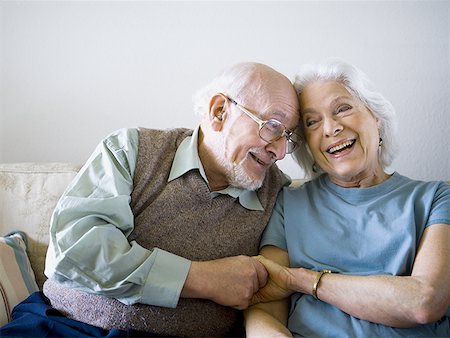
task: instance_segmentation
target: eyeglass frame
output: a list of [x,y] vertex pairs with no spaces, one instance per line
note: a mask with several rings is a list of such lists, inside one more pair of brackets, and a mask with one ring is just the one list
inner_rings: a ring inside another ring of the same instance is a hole
[[[263,120],[259,118],[259,117],[252,113],[246,108],[240,104],[235,100],[224,94],[222,94],[226,99],[235,105],[243,112],[258,124],[259,126],[258,136],[263,140],[269,144],[275,142],[284,137],[286,137],[286,149],[285,154],[291,154],[297,148],[298,144],[297,142],[293,140],[291,136],[296,134],[294,132],[286,128],[283,123],[275,119],[271,118],[267,120]],[[270,141],[264,139],[261,135],[261,131],[264,127],[269,121],[274,121],[283,127],[284,129],[283,133],[277,138]],[[289,144],[291,144],[291,151],[289,151],[290,147]]]

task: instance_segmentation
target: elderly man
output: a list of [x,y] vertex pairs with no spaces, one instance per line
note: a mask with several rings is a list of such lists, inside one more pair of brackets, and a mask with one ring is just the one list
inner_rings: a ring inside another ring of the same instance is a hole
[[267,273],[262,264],[250,257],[257,254],[260,236],[268,221],[279,189],[289,181],[274,164],[295,148],[292,131],[298,124],[298,101],[291,82],[284,76],[268,66],[255,63],[242,63],[229,68],[194,97],[195,111],[202,114],[201,125],[194,130],[182,129],[159,130],[143,129],[122,129],[105,138],[100,144],[61,198],[54,212],[51,225],[51,241],[47,257],[45,273],[49,278],[43,289],[52,306],[70,318],[105,330],[120,329],[128,335],[139,333],[184,336],[216,336],[235,335],[240,319],[240,310],[248,306],[254,293],[266,283]]

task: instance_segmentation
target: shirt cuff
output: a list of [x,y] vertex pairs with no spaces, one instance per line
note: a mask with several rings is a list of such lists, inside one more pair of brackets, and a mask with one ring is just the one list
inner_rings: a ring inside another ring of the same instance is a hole
[[163,250],[154,247],[153,252],[155,258],[154,262],[146,281],[141,298],[141,303],[164,307],[176,308],[179,298],[190,268],[191,261]]

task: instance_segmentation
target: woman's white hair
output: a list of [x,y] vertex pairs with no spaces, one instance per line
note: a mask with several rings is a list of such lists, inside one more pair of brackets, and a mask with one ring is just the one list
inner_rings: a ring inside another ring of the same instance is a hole
[[[379,149],[379,160],[382,167],[385,168],[391,164],[397,152],[398,147],[395,139],[396,131],[396,113],[391,103],[381,94],[371,89],[372,84],[366,75],[359,69],[339,59],[331,58],[320,64],[307,64],[301,67],[294,80],[294,86],[299,97],[305,87],[309,84],[316,81],[336,81],[341,84],[353,95],[363,102],[366,106],[380,122],[380,129],[379,131],[382,143]],[[320,174],[320,168],[315,168],[315,162],[306,142],[301,142],[293,154],[295,160],[305,172],[307,178],[312,178]],[[304,135],[304,126],[301,118],[298,130],[299,135]]]

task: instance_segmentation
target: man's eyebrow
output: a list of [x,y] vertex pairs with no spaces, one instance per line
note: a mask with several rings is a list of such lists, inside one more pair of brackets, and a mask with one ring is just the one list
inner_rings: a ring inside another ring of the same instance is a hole
[[275,111],[272,111],[270,114],[270,118],[275,118],[277,117],[286,118],[287,114],[281,111],[277,111],[279,110]]

